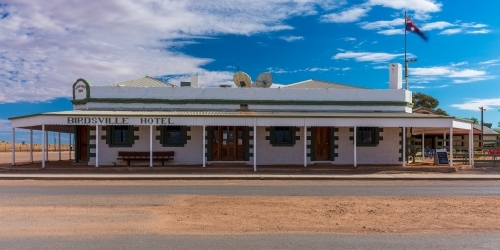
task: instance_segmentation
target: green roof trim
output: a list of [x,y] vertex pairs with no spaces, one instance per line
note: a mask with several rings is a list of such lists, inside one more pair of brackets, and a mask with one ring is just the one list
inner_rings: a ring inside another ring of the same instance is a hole
[[330,101],[320,100],[316,101],[308,100],[305,101],[301,100],[296,100],[292,101],[288,100],[241,100],[219,99],[178,99],[174,100],[170,99],[152,99],[130,98],[90,98],[82,100],[74,100],[71,102],[75,105],[81,105],[89,102],[104,103],[129,103],[152,104],[230,104],[269,105],[273,105],[277,104],[282,105],[328,105],[351,106],[398,106],[413,107],[413,103],[401,101]]

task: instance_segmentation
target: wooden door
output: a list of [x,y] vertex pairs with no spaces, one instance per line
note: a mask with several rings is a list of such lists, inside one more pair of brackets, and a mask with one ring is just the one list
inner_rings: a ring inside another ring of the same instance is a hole
[[243,127],[231,126],[216,126],[218,127],[213,127],[209,130],[212,134],[212,159],[215,161],[227,161],[244,160],[244,140],[246,139],[243,132]]
[[77,143],[76,159],[79,161],[88,161],[88,127],[86,126],[78,126],[77,131],[76,139],[77,139],[76,143]]
[[224,161],[230,161],[235,160],[235,149],[234,142],[235,138],[234,134],[234,130],[232,126],[222,126],[221,129],[221,137],[222,135],[221,142],[221,148],[222,146],[221,155],[221,160]]
[[330,144],[329,146],[330,138],[330,129],[327,127],[315,127],[315,147],[314,145],[315,153],[315,160],[318,161],[326,161],[330,160]]

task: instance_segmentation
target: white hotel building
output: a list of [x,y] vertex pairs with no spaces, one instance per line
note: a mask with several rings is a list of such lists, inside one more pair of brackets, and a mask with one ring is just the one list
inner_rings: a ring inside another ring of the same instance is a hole
[[[155,152],[173,152],[173,159],[164,164],[171,165],[198,165],[202,167],[221,162],[244,163],[256,170],[263,165],[311,165],[316,163],[339,165],[396,165],[405,166],[406,144],[411,135],[408,131],[444,131],[452,141],[453,133],[472,134],[472,122],[453,117],[427,114],[412,114],[412,93],[402,88],[400,64],[391,64],[389,74],[390,81],[388,89],[370,89],[315,80],[309,80],[277,88],[238,88],[232,87],[210,88],[199,88],[198,77],[192,77],[190,87],[178,87],[149,77],[103,86],[93,86],[83,79],[78,79],[73,85],[73,98],[74,110],[37,114],[11,118],[14,138],[16,129],[68,132],[74,135],[75,143],[74,160],[98,167],[104,165],[128,165],[127,161],[119,158],[118,152],[149,152],[150,157]],[[163,164],[148,157],[143,160],[131,161],[131,165],[153,166]],[[453,166],[453,150],[449,158]],[[11,158],[15,165],[15,151]],[[41,164],[45,168],[45,158]]]

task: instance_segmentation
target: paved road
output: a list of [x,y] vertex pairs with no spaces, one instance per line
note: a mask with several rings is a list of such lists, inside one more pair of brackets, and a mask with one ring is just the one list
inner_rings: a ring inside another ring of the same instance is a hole
[[143,194],[156,195],[173,195],[178,194],[201,195],[255,195],[278,196],[344,196],[348,195],[363,196],[377,196],[438,195],[500,195],[500,181],[373,181],[311,181],[289,180],[285,181],[275,180],[230,180],[224,181],[219,181],[59,181],[55,182],[47,181],[0,181],[0,200],[2,196],[43,195],[139,195]]
[[[215,195],[237,195],[334,196],[338,195],[377,196],[382,195],[397,196],[428,195],[432,196],[449,195],[491,195],[496,196],[500,194],[500,181],[273,181],[269,180],[259,181],[56,181],[2,180],[0,184],[0,201],[4,207],[33,206],[79,205],[84,206],[89,205],[80,197],[89,196],[96,197],[114,195],[121,197],[129,196],[138,197],[147,194],[160,197],[178,194]],[[413,234],[381,234],[365,235],[310,233],[202,235],[156,235],[152,234],[130,235],[125,233],[120,235],[83,236],[75,235],[66,237],[54,236],[34,236],[30,235],[14,236],[4,235],[0,236],[0,249],[153,249],[325,249],[500,249],[500,233]],[[105,205],[120,206],[129,204],[127,199],[107,200]],[[151,204],[155,202],[148,199],[137,199],[134,204]]]
[[96,249],[218,249],[334,249],[420,249],[424,250],[447,249],[500,249],[500,233],[474,233],[435,235],[358,235],[324,234],[318,233],[316,234],[280,234],[260,235],[256,234],[238,235],[177,235],[173,236],[141,235],[125,235],[117,237],[49,237],[35,238],[28,236],[21,240],[17,239],[1,239],[0,244],[0,249],[48,249],[52,250],[65,249],[79,250]]

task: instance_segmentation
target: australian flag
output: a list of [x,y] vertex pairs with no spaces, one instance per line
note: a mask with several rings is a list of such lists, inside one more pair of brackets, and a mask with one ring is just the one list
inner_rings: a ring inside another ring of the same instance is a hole
[[416,33],[417,34],[423,39],[426,41],[428,41],[428,37],[421,31],[409,17],[406,17],[406,30],[410,32]]

